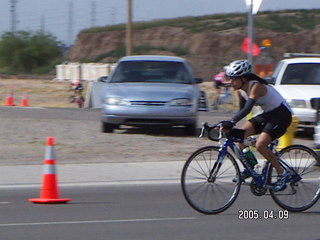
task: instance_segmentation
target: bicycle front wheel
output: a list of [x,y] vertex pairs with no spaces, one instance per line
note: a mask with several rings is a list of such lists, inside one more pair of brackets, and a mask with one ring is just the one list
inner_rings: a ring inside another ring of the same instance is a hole
[[[311,149],[305,146],[301,145],[292,145],[283,149],[280,153],[280,157],[282,161],[283,161],[297,173],[301,178],[293,175],[292,178],[287,185],[286,189],[282,191],[276,192],[270,189],[270,193],[274,201],[281,207],[289,211],[298,212],[307,210],[311,207],[316,203],[320,196],[320,167],[318,164],[318,157],[316,153]],[[269,173],[271,184],[276,181],[276,173],[273,167],[269,167]]]
[[224,211],[231,206],[236,199],[239,193],[241,184],[238,165],[233,156],[229,153],[227,153],[222,162],[222,164],[218,164],[219,148],[214,146],[209,146],[200,149],[193,153],[186,162],[183,168],[181,178],[181,185],[184,197],[191,207],[197,211],[206,214],[216,214]]

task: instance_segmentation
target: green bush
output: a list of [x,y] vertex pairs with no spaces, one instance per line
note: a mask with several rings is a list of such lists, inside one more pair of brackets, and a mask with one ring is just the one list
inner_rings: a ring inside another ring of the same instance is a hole
[[62,52],[60,49],[60,44],[55,37],[50,34],[42,32],[30,32],[22,31],[14,34],[10,33],[5,33],[1,36],[0,45],[0,69],[1,73],[11,74],[30,73],[48,73],[54,66],[57,62],[57,59],[62,59]]

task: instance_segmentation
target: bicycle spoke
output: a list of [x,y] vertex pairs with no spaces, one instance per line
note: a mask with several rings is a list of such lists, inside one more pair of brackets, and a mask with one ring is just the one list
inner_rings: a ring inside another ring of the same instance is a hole
[[[197,151],[189,158],[184,167],[181,178],[181,184],[184,196],[189,204],[196,210],[202,213],[209,214],[213,214],[221,212],[227,209],[235,201],[240,189],[240,183],[236,183],[232,182],[232,178],[239,175],[239,171],[238,166],[231,154],[227,154],[221,166],[218,169],[217,162],[219,152],[217,147],[205,147]],[[212,168],[214,168],[214,173],[211,177]]]
[[[270,192],[272,197],[279,206],[287,210],[292,211],[303,211],[311,207],[316,203],[320,196],[320,167],[316,165],[317,163],[317,155],[310,148],[300,145],[292,145],[282,150],[280,153],[282,161],[286,162],[288,166],[294,170],[302,179],[294,183],[288,184],[287,188],[283,191],[279,192],[274,192],[271,188]],[[269,174],[272,175],[275,170],[271,168],[269,170]],[[271,180],[271,184],[276,181],[276,178],[272,176]]]

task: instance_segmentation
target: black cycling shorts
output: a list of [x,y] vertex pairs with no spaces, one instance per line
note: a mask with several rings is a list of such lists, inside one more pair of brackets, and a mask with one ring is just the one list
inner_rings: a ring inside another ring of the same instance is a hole
[[287,129],[290,125],[292,121],[292,115],[290,111],[285,105],[281,104],[279,107],[269,112],[263,112],[263,113],[256,116],[249,120],[253,125],[257,134],[264,132],[268,133],[271,136],[272,140],[276,139],[284,135]]

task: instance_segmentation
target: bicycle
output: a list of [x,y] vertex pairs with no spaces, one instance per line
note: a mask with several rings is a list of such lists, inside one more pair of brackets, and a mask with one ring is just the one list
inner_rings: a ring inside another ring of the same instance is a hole
[[69,98],[70,103],[76,103],[79,108],[82,108],[84,105],[85,99],[82,94],[83,89],[82,84],[79,84],[73,88],[69,89],[74,92],[73,93]]
[[[266,159],[262,170],[253,169],[247,161],[242,151],[237,147],[236,142],[244,142],[246,145],[254,147],[255,138],[251,137],[245,140],[243,138],[244,130],[238,129],[232,129],[229,134],[223,134],[221,130],[221,122],[211,127],[206,123],[204,123],[199,137],[203,137],[206,131],[210,140],[219,141],[219,146],[206,146],[195,151],[188,159],[184,165],[181,176],[181,184],[183,195],[190,206],[197,211],[204,214],[215,214],[223,212],[231,206],[235,201],[238,195],[243,181],[240,177],[240,169],[236,158],[242,163],[243,167],[249,171],[252,178],[250,185],[250,189],[253,194],[257,196],[264,196],[268,189],[270,194],[277,205],[286,210],[294,212],[305,211],[314,205],[318,200],[320,196],[320,173],[319,158],[313,150],[303,145],[291,145],[277,152],[276,147],[278,140],[274,140],[269,146],[276,156],[282,166],[285,170],[290,172],[291,176],[287,181],[287,186],[285,190],[277,192],[273,190],[277,177],[276,171]],[[232,151],[233,155],[228,151],[229,147]]]

